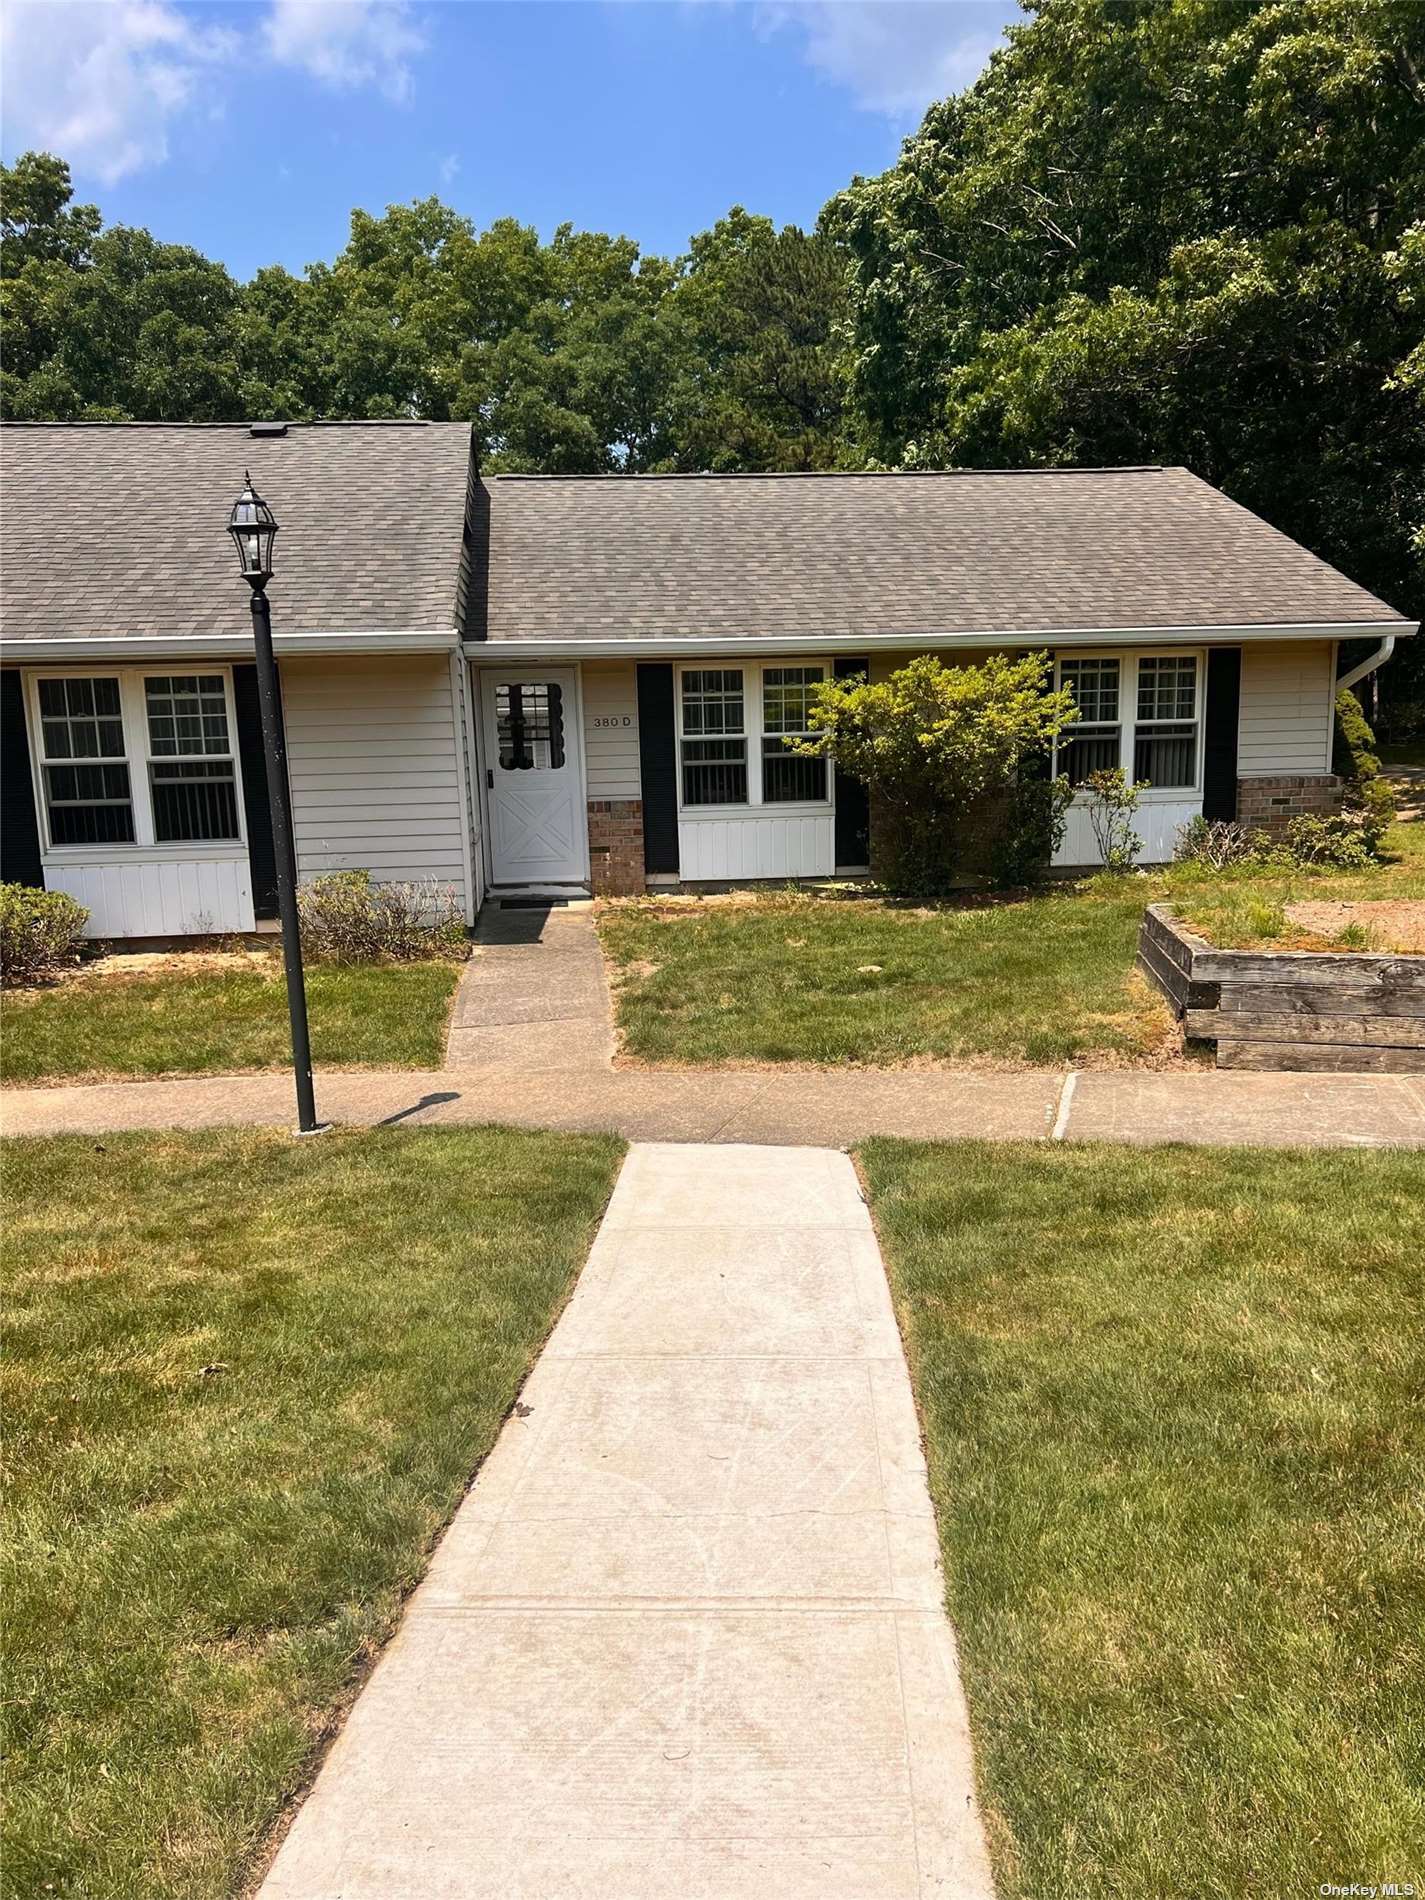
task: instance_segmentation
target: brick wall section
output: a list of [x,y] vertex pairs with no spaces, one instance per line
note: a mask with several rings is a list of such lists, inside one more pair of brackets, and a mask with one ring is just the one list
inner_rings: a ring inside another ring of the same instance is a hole
[[1329,816],[1340,812],[1342,799],[1342,780],[1333,774],[1317,774],[1242,778],[1238,782],[1238,817],[1241,822],[1275,833],[1282,833],[1290,819],[1302,814]]
[[590,800],[587,805],[590,849],[591,886],[595,895],[620,896],[642,895],[645,886],[643,814],[641,800]]

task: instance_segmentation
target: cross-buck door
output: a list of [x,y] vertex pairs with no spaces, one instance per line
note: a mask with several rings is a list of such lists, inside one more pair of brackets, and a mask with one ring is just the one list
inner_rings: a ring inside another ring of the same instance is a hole
[[496,886],[584,883],[588,874],[586,817],[583,792],[575,674],[569,669],[481,672],[485,774],[492,880]]

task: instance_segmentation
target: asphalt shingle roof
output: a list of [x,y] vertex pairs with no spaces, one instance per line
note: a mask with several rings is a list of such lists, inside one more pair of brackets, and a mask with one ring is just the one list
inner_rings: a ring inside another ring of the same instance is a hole
[[427,631],[455,628],[462,594],[462,542],[470,464],[469,424],[290,424],[286,436],[252,436],[247,425],[6,425],[0,428],[0,631],[6,642],[65,637],[247,633],[247,600],[225,521],[248,471],[279,521],[271,599],[278,632]]
[[1183,468],[1105,470],[618,478],[490,477],[483,484],[477,568],[488,562],[487,598],[472,595],[471,634],[502,640],[586,637],[604,640],[715,636],[936,635],[1388,621],[1397,618],[1382,602]]

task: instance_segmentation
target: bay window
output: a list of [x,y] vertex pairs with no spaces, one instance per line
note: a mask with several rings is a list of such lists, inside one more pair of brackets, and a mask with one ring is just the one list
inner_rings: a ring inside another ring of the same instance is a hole
[[1146,781],[1152,791],[1193,792],[1198,784],[1200,757],[1202,657],[1194,653],[1065,656],[1057,665],[1058,684],[1071,692],[1081,716],[1056,742],[1054,770],[1080,787],[1094,771],[1121,767],[1130,781]]
[[773,807],[830,809],[831,781],[827,759],[800,756],[791,743],[811,736],[810,711],[814,690],[828,675],[823,662],[778,664],[681,668],[679,672],[678,717],[680,808],[686,812]]
[[31,703],[48,846],[52,850],[140,852],[205,845],[240,846],[242,839],[240,786],[229,678],[225,672],[176,674],[123,669],[103,674],[55,673],[34,678]]

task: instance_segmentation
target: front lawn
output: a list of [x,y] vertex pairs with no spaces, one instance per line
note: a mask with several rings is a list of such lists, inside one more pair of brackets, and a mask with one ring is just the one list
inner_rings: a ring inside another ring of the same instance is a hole
[[1273,1152],[870,1143],[861,1155],[918,1393],[1001,1900],[1239,1900],[1248,1895],[1301,1895],[1425,1876],[1425,1540],[1420,1485],[1425,1463],[1425,1155]]
[[[0,1078],[10,1083],[235,1071],[284,1066],[291,1061],[285,985],[278,957],[256,963],[192,960],[134,975],[75,975],[52,987],[6,992],[1,1005]],[[448,1013],[459,971],[453,962],[317,967],[308,971],[306,982],[314,1062],[329,1067],[438,1068],[443,1063]]]
[[653,1063],[717,1064],[800,1063],[1048,1065],[1159,1062],[1177,1052],[1180,1040],[1164,1003],[1133,969],[1145,904],[1165,898],[1181,905],[1189,922],[1218,941],[1281,942],[1299,938],[1283,907],[1294,899],[1425,898],[1425,824],[1399,825],[1386,838],[1392,862],[1363,873],[1228,874],[1214,878],[1183,865],[1127,877],[1101,876],[1024,895],[915,908],[848,891],[823,895],[789,890],[726,899],[617,902],[601,907],[598,929],[614,972],[617,1016],[627,1056]]
[[3,1891],[66,1900],[215,1900],[238,1891],[268,1828],[300,1781],[362,1668],[383,1642],[516,1393],[585,1255],[619,1162],[615,1140],[486,1130],[335,1133],[305,1144],[277,1134],[128,1135],[7,1143],[9,1337],[4,1376],[10,1480],[5,1593],[9,1810]]

